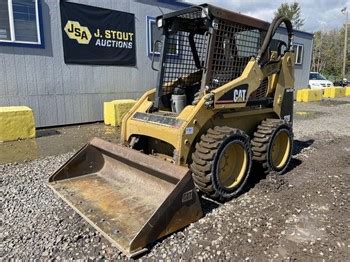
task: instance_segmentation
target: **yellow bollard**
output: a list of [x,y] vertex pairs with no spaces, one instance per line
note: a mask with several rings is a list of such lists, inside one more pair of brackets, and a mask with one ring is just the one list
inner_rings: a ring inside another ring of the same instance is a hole
[[301,89],[297,91],[296,101],[298,102],[302,102],[303,100],[304,92],[308,90],[309,89]]
[[303,94],[303,102],[311,102],[320,101],[322,98],[323,94],[323,90],[319,89],[313,89],[315,90],[307,89],[309,90],[305,90]]
[[323,94],[323,90],[321,89],[302,89],[297,91],[297,102],[309,102],[320,101],[322,98]]
[[126,99],[122,100],[115,100],[108,102],[104,102],[104,123],[107,125],[115,126],[119,126],[125,114],[135,105],[136,101],[131,99]]
[[34,118],[32,110],[28,107],[24,106],[12,106],[8,107],[0,107],[0,141],[15,141],[13,140],[32,138],[36,136],[35,123]]
[[346,87],[345,88],[345,96],[350,96],[350,86]]
[[334,98],[341,97],[345,96],[345,88],[341,87],[330,87],[332,88],[328,88],[324,89],[324,92],[323,97],[326,98]]

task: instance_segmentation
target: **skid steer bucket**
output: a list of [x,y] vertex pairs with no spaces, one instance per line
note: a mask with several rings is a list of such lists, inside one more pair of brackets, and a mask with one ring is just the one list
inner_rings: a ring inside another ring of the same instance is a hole
[[146,250],[147,245],[158,239],[182,228],[202,217],[202,211],[198,196],[195,190],[190,172],[187,168],[175,165],[129,148],[107,142],[95,137],[49,178],[49,184],[52,189],[86,220],[129,257],[136,255]]

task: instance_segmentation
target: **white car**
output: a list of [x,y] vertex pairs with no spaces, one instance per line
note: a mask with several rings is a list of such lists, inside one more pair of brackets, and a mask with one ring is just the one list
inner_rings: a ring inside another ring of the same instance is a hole
[[317,72],[310,72],[309,81],[309,87],[312,89],[321,89],[329,87],[333,87],[334,85],[331,81],[327,80],[323,75]]

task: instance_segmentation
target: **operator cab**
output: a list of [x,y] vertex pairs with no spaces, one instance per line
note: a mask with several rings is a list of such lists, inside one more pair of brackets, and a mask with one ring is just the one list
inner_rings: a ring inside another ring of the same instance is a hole
[[[270,24],[263,21],[209,5],[204,4],[157,17],[157,26],[162,32],[161,41],[156,41],[155,45],[161,45],[161,51],[157,82],[156,94],[153,106],[150,111],[155,112],[163,111],[178,115],[187,105],[196,105],[201,98],[212,90],[225,84],[239,77],[250,60],[260,54],[259,61],[260,66],[270,63],[278,62],[286,51],[290,51],[291,42],[287,43],[273,38],[265,48],[268,52],[259,53],[266,35]],[[254,96],[254,100],[265,99],[268,91],[268,80],[264,79],[261,83],[262,89],[258,96]]]

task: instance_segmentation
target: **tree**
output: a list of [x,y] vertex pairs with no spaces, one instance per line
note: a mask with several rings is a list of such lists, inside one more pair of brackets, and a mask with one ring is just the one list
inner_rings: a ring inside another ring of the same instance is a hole
[[[319,31],[314,33],[313,48],[312,61],[311,70],[314,71],[319,72],[326,76],[329,80],[333,81],[342,79],[341,78],[342,65],[343,57],[344,41],[345,27],[338,29],[334,29],[326,31]],[[349,61],[346,70],[348,79],[350,75],[349,65]],[[347,52],[347,60],[350,61],[350,52]]]
[[304,20],[301,16],[301,8],[298,2],[294,2],[292,3],[282,3],[275,13],[274,12],[275,16],[280,15],[282,15],[288,18],[292,23],[294,28],[296,29],[300,29],[304,24]]

